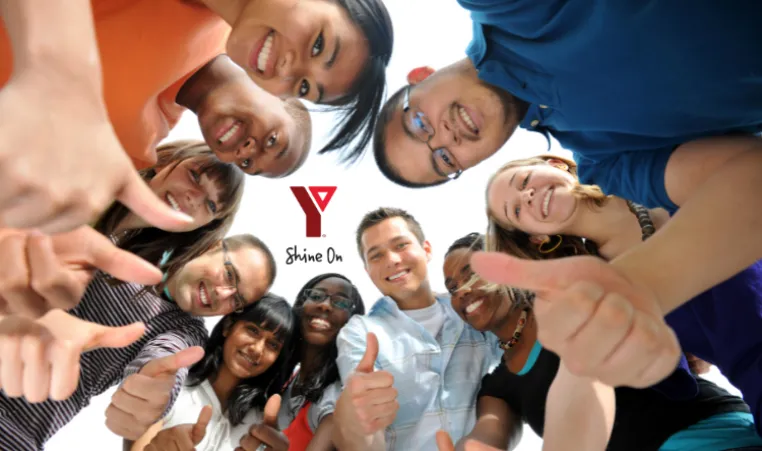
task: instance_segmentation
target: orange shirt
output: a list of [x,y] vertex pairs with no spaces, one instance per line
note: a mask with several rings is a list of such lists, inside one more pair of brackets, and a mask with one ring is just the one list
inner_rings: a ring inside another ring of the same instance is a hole
[[[102,67],[104,96],[109,115],[117,135],[125,149],[139,169],[156,164],[155,148],[176,124],[185,109],[173,101],[181,86],[195,71],[217,55],[224,53],[224,47],[230,28],[223,20],[203,6],[184,3],[180,0],[92,0],[93,11]],[[0,87],[6,84],[12,71],[12,57],[9,40],[4,27],[0,21]]]

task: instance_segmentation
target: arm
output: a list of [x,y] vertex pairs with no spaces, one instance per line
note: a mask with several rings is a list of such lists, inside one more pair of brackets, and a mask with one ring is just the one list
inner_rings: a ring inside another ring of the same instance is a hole
[[332,451],[336,450],[332,439],[334,427],[333,414],[327,414],[319,424],[312,439],[306,449],[306,451]]
[[522,422],[511,409],[507,402],[499,398],[488,396],[480,396],[477,402],[477,421],[472,431],[458,442],[457,449],[462,449],[467,439],[472,439],[499,449],[510,450],[516,447],[521,439],[522,431]]
[[14,76],[23,73],[36,73],[47,79],[57,76],[63,76],[83,87],[89,87],[93,94],[100,96],[96,99],[101,103],[101,70],[90,0],[0,0],[0,16],[4,20],[11,44],[13,54]]
[[[341,379],[344,389],[339,396],[336,404],[335,421],[337,427],[333,428],[333,442],[337,449],[344,451],[381,451],[385,450],[384,426],[370,433],[364,433],[363,428],[359,427],[359,419],[356,412],[353,408],[353,395],[367,392],[369,386],[356,376],[378,375],[384,372],[374,372],[374,363],[364,361],[365,351],[371,351],[370,344],[367,339],[367,330],[359,317],[355,316],[342,328],[337,338],[338,355],[337,362]],[[376,340],[375,347],[375,355],[371,356],[373,362],[377,360],[378,344]],[[359,368],[362,363],[363,369]]]
[[[664,183],[669,198],[681,208],[665,226],[645,242],[611,262],[628,277],[651,288],[665,315],[696,295],[736,274],[762,257],[762,209],[757,207],[762,196],[762,185],[759,181],[759,171],[762,166],[762,139],[755,137],[722,137],[699,140],[680,146],[671,156],[667,164]],[[653,272],[654,261],[667,270]]]
[[616,406],[614,389],[598,381],[573,375],[566,368],[562,362],[549,391],[546,406],[543,450],[581,449],[590,450],[606,450],[613,426]]

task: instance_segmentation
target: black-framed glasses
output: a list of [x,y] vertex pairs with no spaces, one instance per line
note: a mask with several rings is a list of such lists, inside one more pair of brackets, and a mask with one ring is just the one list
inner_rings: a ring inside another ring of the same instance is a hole
[[225,276],[228,284],[228,288],[232,288],[236,291],[233,296],[234,300],[234,310],[239,314],[247,304],[246,300],[241,296],[239,288],[239,277],[238,272],[229,257],[229,251],[226,243],[223,240],[222,244],[223,254],[223,261],[225,269]]
[[436,132],[428,119],[422,111],[414,111],[410,106],[410,91],[411,87],[409,84],[405,90],[402,119],[404,123],[409,118],[415,129],[412,132],[416,139],[426,144],[431,151],[432,165],[435,170],[438,174],[451,180],[457,179],[464,171],[459,163],[452,153],[446,147],[440,147],[436,149],[431,147],[430,142],[434,137]]
[[332,307],[344,310],[351,313],[353,304],[350,299],[340,294],[332,294],[330,295],[324,291],[317,289],[304,289],[305,302],[314,303],[318,304],[323,302],[327,299],[330,299],[331,305]]

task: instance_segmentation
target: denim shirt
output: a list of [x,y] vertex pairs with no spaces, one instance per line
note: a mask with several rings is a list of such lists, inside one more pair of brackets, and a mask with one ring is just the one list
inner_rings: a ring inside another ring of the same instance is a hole
[[436,300],[444,306],[445,320],[440,332],[434,337],[402,311],[390,297],[384,297],[375,304],[367,316],[354,315],[337,336],[338,356],[337,362],[343,384],[362,358],[367,346],[367,333],[372,332],[378,337],[379,354],[375,364],[375,369],[389,371],[394,377],[394,386],[398,391],[399,410],[393,423],[385,432],[387,450],[436,450],[435,435],[438,429],[446,430],[455,442],[471,431],[475,423],[477,397],[482,377],[487,374],[499,363],[502,353],[494,335],[479,332],[464,323],[451,307],[449,295],[439,295]]

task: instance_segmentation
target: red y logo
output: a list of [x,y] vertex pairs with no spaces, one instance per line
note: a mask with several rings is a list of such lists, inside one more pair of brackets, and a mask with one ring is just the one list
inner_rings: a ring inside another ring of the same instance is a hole
[[[312,199],[305,188],[300,186],[292,186],[291,189],[305,214],[306,220],[306,237],[321,237],[322,213],[327,206],[336,190],[337,186],[311,186],[307,187],[312,195]],[[320,194],[324,194],[326,196],[321,198]]]

